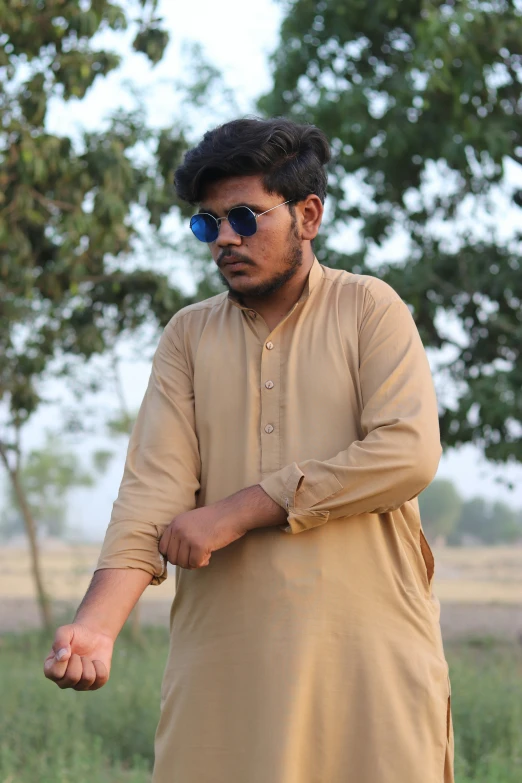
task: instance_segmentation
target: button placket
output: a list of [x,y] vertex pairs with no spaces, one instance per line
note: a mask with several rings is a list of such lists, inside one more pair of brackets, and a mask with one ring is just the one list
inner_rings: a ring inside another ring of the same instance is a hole
[[262,385],[261,398],[261,470],[264,475],[274,472],[280,468],[280,406],[281,402],[279,377],[280,373],[281,349],[281,341],[267,340],[261,353],[261,381]]

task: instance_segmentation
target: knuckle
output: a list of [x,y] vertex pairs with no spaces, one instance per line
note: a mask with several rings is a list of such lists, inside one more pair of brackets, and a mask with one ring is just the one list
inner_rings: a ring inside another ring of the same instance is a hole
[[82,678],[74,687],[75,690],[80,691],[84,691],[89,690],[93,683],[93,681],[91,678],[87,679]]
[[194,547],[191,553],[191,560],[193,560],[194,567],[200,567],[204,562],[206,558],[206,552],[200,547]]

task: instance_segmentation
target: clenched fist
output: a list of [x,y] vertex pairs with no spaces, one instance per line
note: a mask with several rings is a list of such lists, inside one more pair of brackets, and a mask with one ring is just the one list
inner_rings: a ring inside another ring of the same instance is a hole
[[242,524],[241,517],[231,508],[226,499],[215,504],[183,513],[177,516],[165,530],[160,540],[159,547],[160,553],[165,556],[170,563],[187,569],[200,568],[208,565],[213,551],[224,547],[241,537],[247,532],[247,528]]
[[80,691],[95,690],[103,686],[107,681],[109,677],[114,642],[109,636],[92,630],[79,622],[57,628],[52,648],[44,663],[44,673],[47,678],[53,681],[62,689],[69,688]]

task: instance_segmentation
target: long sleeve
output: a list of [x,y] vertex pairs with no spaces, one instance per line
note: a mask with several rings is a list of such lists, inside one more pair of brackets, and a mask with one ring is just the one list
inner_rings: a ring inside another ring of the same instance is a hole
[[418,495],[434,478],[441,455],[437,403],[428,361],[413,319],[406,305],[390,287],[382,283],[377,287],[376,298],[367,290],[359,331],[359,384],[362,403],[361,422],[363,438],[350,444],[347,448],[326,461],[312,459],[288,465],[264,479],[260,485],[271,498],[288,511],[288,525],[283,527],[286,532],[297,533],[332,520],[364,513],[382,513],[394,510]]
[[98,563],[97,568],[139,568],[153,575],[152,584],[160,584],[166,577],[166,568],[158,549],[159,539],[164,529],[177,514],[193,509],[196,504],[196,494],[199,489],[200,461],[195,425],[193,381],[181,338],[177,331],[178,321],[176,315],[164,331],[155,354],[148,386],[130,439],[123,476]]

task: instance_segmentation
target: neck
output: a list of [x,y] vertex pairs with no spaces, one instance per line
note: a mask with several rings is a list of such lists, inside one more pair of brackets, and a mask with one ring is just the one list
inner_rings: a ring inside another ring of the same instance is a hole
[[271,331],[286,315],[300,298],[306,284],[314,260],[314,256],[311,246],[303,255],[303,261],[292,278],[285,283],[280,289],[264,297],[254,297],[242,296],[241,301],[244,306],[256,310],[264,319]]

